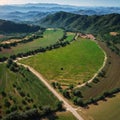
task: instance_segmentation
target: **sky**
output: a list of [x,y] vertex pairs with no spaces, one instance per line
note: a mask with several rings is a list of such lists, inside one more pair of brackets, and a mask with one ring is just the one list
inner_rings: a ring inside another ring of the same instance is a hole
[[116,6],[120,7],[120,0],[0,0],[0,5],[11,4],[18,4],[33,3],[53,3],[62,4],[69,5],[84,6]]

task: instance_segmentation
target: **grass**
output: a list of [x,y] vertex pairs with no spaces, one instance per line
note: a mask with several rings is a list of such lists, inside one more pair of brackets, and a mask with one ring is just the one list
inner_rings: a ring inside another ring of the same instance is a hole
[[43,35],[43,38],[35,39],[34,41],[26,43],[20,44],[19,44],[15,47],[11,47],[11,49],[9,49],[5,50],[5,49],[2,51],[0,51],[0,57],[7,56],[8,58],[8,56],[20,53],[24,53],[29,51],[31,50],[35,50],[41,47],[47,47],[47,46],[55,44],[61,37],[62,39],[63,34],[64,34],[62,29],[56,29],[54,30],[46,30]]
[[[4,117],[6,113],[6,110],[11,110],[11,107],[15,105],[17,106],[17,110],[22,111],[24,111],[28,108],[26,107],[33,108],[36,106],[38,109],[41,106],[50,106],[53,110],[55,107],[55,105],[57,101],[57,99],[44,85],[37,77],[30,72],[28,71],[24,71],[24,75],[20,74],[19,72],[15,73],[11,71],[7,68],[5,64],[0,64],[0,107],[0,115],[2,114]],[[5,107],[4,102],[5,104],[5,100],[7,100],[11,103],[10,107]],[[7,94],[6,97],[3,97],[1,93],[3,91]],[[22,90],[25,95],[23,98],[20,94],[20,90],[21,92]],[[28,100],[32,100],[30,99],[34,100],[32,102],[28,102]],[[26,103],[25,105],[23,102],[24,100]],[[12,86],[15,85],[16,87]]]
[[36,55],[32,57],[27,59],[21,60],[21,63],[23,63],[31,66],[43,75],[49,82],[56,81],[64,85],[74,84],[75,85],[89,80],[98,70],[102,65],[103,64],[104,56],[103,52],[102,51],[95,42],[87,39],[80,39],[65,47],[51,51],[49,51],[45,53]]
[[71,42],[73,39],[75,35],[75,33],[69,32],[67,32],[66,36],[67,34],[67,39],[66,37],[65,41]]
[[57,116],[58,117],[54,120],[78,120],[71,114],[73,113],[71,113],[67,111],[68,112],[60,112],[56,114]]
[[102,101],[98,102],[98,105],[91,105],[90,104],[89,109],[86,110],[88,115],[92,117],[93,117],[94,120],[115,120],[113,119],[118,120],[120,120],[120,114],[119,116],[120,112],[120,101],[119,103],[120,99],[120,93],[118,94],[116,94],[116,96],[112,98],[107,98],[106,100],[108,101]]
[[108,92],[114,89],[119,88],[120,88],[120,69],[119,64],[120,66],[119,62],[120,64],[120,57],[114,54],[116,53],[112,52],[111,51],[108,47],[107,49],[107,47],[103,42],[99,42],[99,43],[103,48],[106,52],[107,54],[107,58],[108,56],[106,64],[103,70],[104,72],[105,70],[105,76],[101,77],[102,76],[97,76],[98,80],[98,82],[97,83],[93,82],[90,83],[89,86],[85,86],[81,88],[80,89],[80,90],[84,96],[83,95],[83,100],[87,100],[86,101],[92,98],[96,98],[102,95],[103,95],[104,92]]

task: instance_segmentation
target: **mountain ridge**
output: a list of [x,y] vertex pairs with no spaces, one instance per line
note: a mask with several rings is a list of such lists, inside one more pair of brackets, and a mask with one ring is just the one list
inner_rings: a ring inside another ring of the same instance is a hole
[[89,32],[93,33],[97,33],[101,32],[99,33],[106,32],[115,31],[119,29],[120,29],[120,14],[115,14],[117,13],[112,14],[99,16],[97,15],[90,16],[86,15],[81,15],[65,12],[60,12],[53,14],[49,15],[38,22],[41,25],[45,27],[59,27],[63,28],[67,30],[74,31]]

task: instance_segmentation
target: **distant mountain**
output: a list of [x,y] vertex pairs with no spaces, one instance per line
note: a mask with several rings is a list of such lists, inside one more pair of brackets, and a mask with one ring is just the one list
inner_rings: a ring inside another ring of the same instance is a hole
[[120,7],[86,7],[86,9],[84,9],[84,8],[77,11],[75,11],[72,13],[83,15],[90,15],[88,16],[95,15],[103,15],[115,13],[120,14]]
[[49,14],[54,13],[60,11],[72,12],[75,11],[80,10],[77,7],[69,6],[54,4],[26,4],[24,5],[10,5],[0,6],[0,19],[2,19],[9,20],[17,22],[30,21],[34,21],[39,20]]
[[37,22],[41,25],[45,27],[61,27],[66,29],[67,30],[78,31],[85,32],[89,33],[87,32],[95,33],[93,34],[98,33],[96,34],[100,33],[102,34],[103,33],[113,31],[120,30],[120,14],[112,14],[99,16],[97,15],[90,16],[86,15],[80,15],[64,12],[60,12],[53,14],[49,15],[41,20],[41,21]]
[[25,4],[21,5],[6,5],[0,6],[0,19],[11,20],[11,21],[20,22],[30,21],[33,22],[39,20],[44,17],[45,17],[49,14],[51,14],[62,11],[66,12],[75,13],[73,14],[88,15],[102,15],[107,14],[116,13],[120,14],[120,7],[84,7],[74,6],[66,5],[50,4]]
[[0,20],[0,33],[25,33],[38,31],[40,28],[41,27],[31,25],[23,24],[19,24],[9,21],[4,20]]

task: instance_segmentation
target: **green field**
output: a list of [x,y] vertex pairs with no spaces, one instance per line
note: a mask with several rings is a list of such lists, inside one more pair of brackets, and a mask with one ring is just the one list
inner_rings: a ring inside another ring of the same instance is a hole
[[102,101],[98,102],[98,105],[91,105],[90,104],[89,109],[86,110],[88,115],[92,117],[93,117],[94,120],[120,120],[120,93],[118,94],[116,94],[115,97],[111,98],[107,98],[106,100],[108,101]]
[[98,70],[102,65],[104,60],[104,54],[103,52],[98,46],[95,42],[87,39],[80,39],[63,48],[58,49],[46,52],[46,53],[36,55],[28,59],[21,60],[20,62],[31,66],[32,67],[42,74],[49,82],[56,81],[62,84],[63,85],[67,85],[72,84],[76,85],[84,82],[87,81],[93,77],[93,76]]
[[71,113],[67,111],[68,112],[65,112],[57,113],[57,118],[54,120],[78,120],[71,114],[73,113]]
[[48,28],[45,32],[44,31],[43,38],[36,39],[33,41],[26,43],[19,44],[15,47],[11,47],[11,49],[4,49],[1,51],[0,52],[0,57],[14,55],[15,53],[15,55],[19,53],[25,53],[32,50],[35,50],[41,47],[46,47],[54,44],[61,38],[62,38],[64,33],[62,29],[58,29],[48,30]]
[[[7,68],[5,64],[0,64],[0,116],[4,116],[10,112],[11,110],[11,112],[15,110],[22,111],[29,110],[27,109],[32,109],[37,107],[38,108],[45,106],[50,106],[53,110],[55,107],[55,105],[57,101],[57,99],[44,85],[35,75],[31,74],[32,73],[26,70],[23,70],[23,74],[19,73],[21,72],[16,72],[16,73],[11,71]],[[8,101],[10,104],[10,106],[5,106],[5,101]],[[5,92],[6,94],[5,96],[1,94],[3,93],[1,92]],[[23,94],[25,95],[22,95]]]
[[73,39],[75,35],[75,33],[69,32],[67,32],[66,36],[68,37],[64,40],[70,42],[73,40]]

